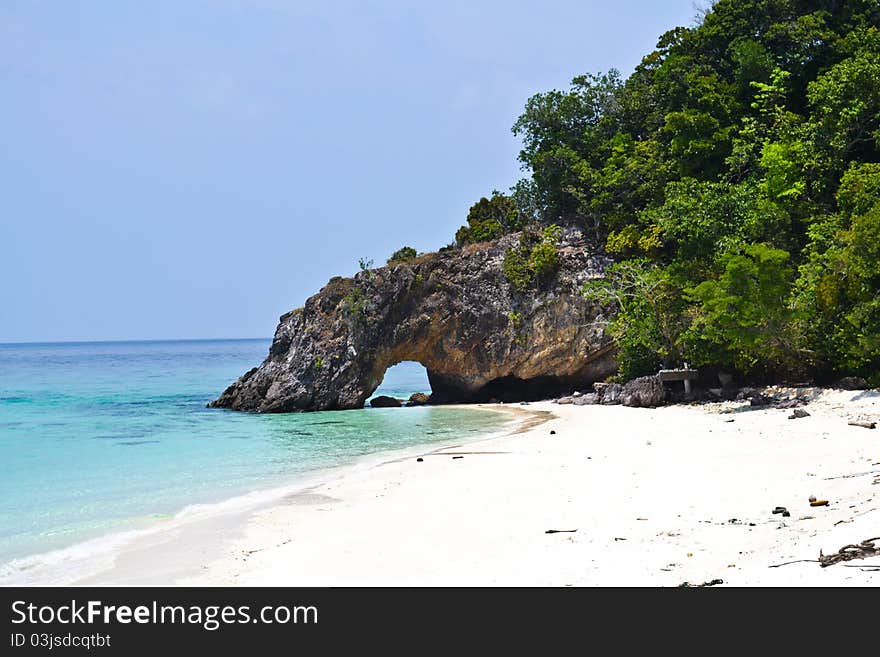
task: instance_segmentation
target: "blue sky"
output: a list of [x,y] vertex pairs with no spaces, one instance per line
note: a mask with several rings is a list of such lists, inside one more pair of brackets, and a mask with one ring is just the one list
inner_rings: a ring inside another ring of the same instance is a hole
[[521,175],[516,157],[520,145],[509,130],[530,94],[566,86],[574,75],[615,67],[628,74],[666,29],[694,21],[693,0],[590,2],[355,2],[263,0],[42,1],[4,0],[0,7],[0,223],[0,342],[272,336],[278,315],[301,304],[332,276],[354,274],[360,256],[380,262],[405,243],[425,252],[449,243],[472,203],[495,188],[506,191]]

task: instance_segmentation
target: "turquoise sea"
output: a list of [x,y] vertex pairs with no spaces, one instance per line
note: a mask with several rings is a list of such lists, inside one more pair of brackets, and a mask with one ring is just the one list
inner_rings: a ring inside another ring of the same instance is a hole
[[[50,552],[106,534],[148,526],[191,505],[218,502],[248,492],[290,483],[320,469],[347,464],[373,453],[499,430],[509,421],[506,415],[475,409],[424,407],[274,415],[244,414],[205,406],[239,375],[264,359],[270,340],[208,340],[202,341],[170,341],[0,345],[0,579],[26,556]],[[418,391],[430,392],[424,369],[416,363],[403,363],[389,370],[377,394],[405,396]]]

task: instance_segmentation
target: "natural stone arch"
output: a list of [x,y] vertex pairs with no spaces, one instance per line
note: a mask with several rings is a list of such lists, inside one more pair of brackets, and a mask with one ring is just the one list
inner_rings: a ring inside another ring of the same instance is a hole
[[569,231],[559,252],[560,266],[555,278],[542,288],[519,294],[508,285],[501,266],[505,251],[515,243],[516,236],[455,251],[425,255],[409,262],[360,273],[353,278],[334,278],[301,308],[282,316],[266,360],[230,386],[212,406],[267,412],[360,408],[373,393],[389,367],[406,360],[418,361],[426,368],[436,402],[535,398],[583,387],[616,371],[613,345],[605,330],[603,309],[585,299],[580,290],[585,280],[601,274],[607,260],[593,254],[581,233]]

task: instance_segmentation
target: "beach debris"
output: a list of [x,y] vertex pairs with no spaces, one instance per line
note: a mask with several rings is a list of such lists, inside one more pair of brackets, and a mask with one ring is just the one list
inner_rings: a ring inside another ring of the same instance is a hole
[[816,496],[814,495],[810,495],[808,499],[809,502],[811,503],[817,500]]
[[780,514],[784,517],[790,517],[790,513],[786,507],[778,506],[773,509],[771,513],[775,515],[776,514]]
[[776,408],[783,409],[794,409],[807,404],[806,400],[799,398],[793,398],[795,399],[785,400],[781,401],[776,404]]
[[693,588],[708,587],[725,584],[723,580],[719,578],[720,579],[715,579],[699,584],[692,584],[686,581],[679,585],[679,588]]
[[419,457],[415,460],[418,462],[422,462],[425,460],[421,457]]
[[551,430],[550,433],[550,435],[555,435],[556,433],[556,431],[555,430]]
[[875,547],[874,542],[880,541],[880,537],[874,537],[862,541],[858,544],[851,544],[843,546],[838,552],[830,555],[824,555],[821,549],[818,561],[823,568],[833,565],[842,561],[846,561],[876,556],[880,556],[880,547]]
[[858,420],[848,421],[848,425],[853,426],[861,427],[869,429],[876,429],[876,422]]
[[809,502],[811,507],[828,506],[829,503],[828,500],[822,499],[817,499]]
[[461,456],[452,456],[453,460],[458,459],[462,459],[465,457],[460,455]]
[[614,537],[614,541],[626,541],[627,539],[628,538],[622,537]]
[[727,423],[731,423],[735,422],[735,420],[734,418],[728,418],[723,421]]
[[550,529],[545,531],[545,534],[566,533],[573,533],[579,531],[576,529],[567,529],[563,530],[555,529]]
[[798,419],[808,417],[811,415],[803,409],[797,408],[788,416],[788,419]]
[[866,471],[824,478],[824,480],[831,480],[838,479],[853,478],[862,476],[875,475],[880,472],[880,471],[876,470]]

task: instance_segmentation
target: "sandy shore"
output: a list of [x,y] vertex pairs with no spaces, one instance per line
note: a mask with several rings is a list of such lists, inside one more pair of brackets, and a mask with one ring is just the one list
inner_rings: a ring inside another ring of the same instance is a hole
[[[880,392],[813,391],[806,418],[788,420],[791,410],[755,409],[737,402],[651,409],[538,403],[516,408],[538,413],[543,422],[512,435],[442,447],[421,454],[350,470],[333,480],[292,493],[265,509],[215,525],[198,540],[163,540],[160,547],[173,564],[175,553],[183,555],[176,567],[160,567],[155,545],[126,555],[112,568],[84,583],[172,583],[188,585],[430,585],[673,586],[722,579],[725,585],[878,585],[880,574],[867,568],[880,558],[851,561],[824,568],[812,561],[773,568],[769,566],[835,552],[844,545],[880,535],[880,433],[846,424],[849,419],[880,420]],[[810,507],[809,495],[830,501],[826,507]],[[775,506],[788,507],[790,518],[770,513]]]
[[[293,492],[266,508],[205,526],[122,554],[113,568],[80,583],[171,583],[187,585],[582,585],[676,585],[722,579],[725,585],[880,585],[880,573],[866,567],[880,562],[880,557],[823,567],[812,561],[773,568],[769,566],[835,552],[844,545],[880,535],[880,431],[846,425],[849,419],[880,420],[880,392],[799,391],[815,397],[805,408],[811,416],[788,420],[791,410],[754,409],[740,402],[645,409],[536,403],[514,409],[530,412],[532,426],[511,435],[441,447],[396,459],[349,470],[327,482]],[[810,507],[809,495],[830,501],[826,507]],[[770,513],[777,506],[788,507],[790,518]]]

